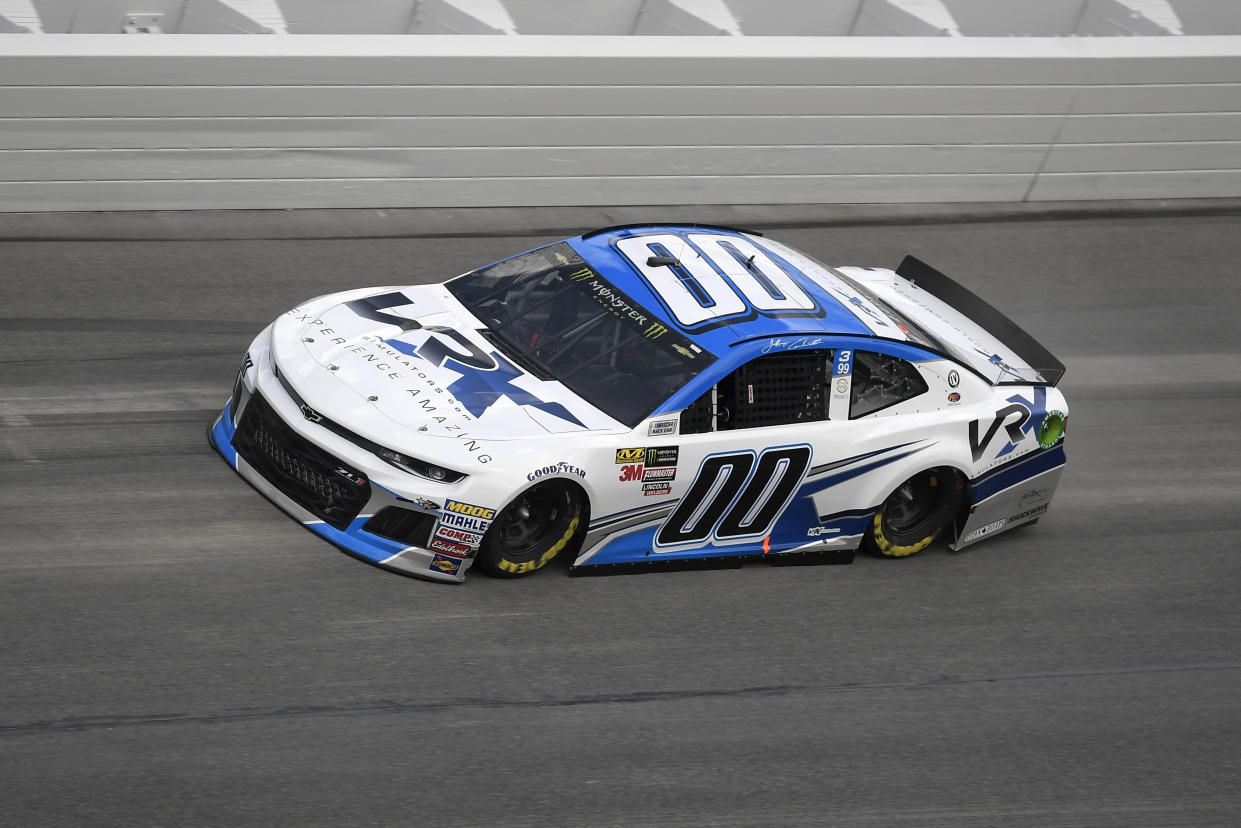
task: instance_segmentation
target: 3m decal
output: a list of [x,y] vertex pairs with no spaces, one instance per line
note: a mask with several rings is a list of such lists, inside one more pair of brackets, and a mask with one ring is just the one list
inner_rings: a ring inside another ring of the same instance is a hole
[[622,238],[614,243],[672,314],[678,324],[686,328],[705,329],[741,318],[751,318],[760,314],[774,317],[822,315],[823,311],[766,249],[740,236],[705,233],[660,233]]
[[445,555],[441,553],[436,553],[431,561],[429,569],[451,575],[455,575],[459,573],[462,562],[461,559]]
[[615,455],[615,463],[619,464],[639,462],[643,461],[646,455],[646,448],[629,448],[627,449],[617,449]]
[[628,482],[642,479],[643,469],[643,464],[629,464],[622,466],[618,478],[620,482]]
[[649,447],[644,452],[645,465],[648,467],[660,467],[673,466],[677,465],[679,456],[679,446]]
[[808,444],[765,449],[758,456],[752,451],[718,454],[705,457],[692,485],[657,532],[655,542],[657,547],[682,546],[700,544],[711,538],[726,542],[765,536],[789,502],[809,467],[812,451]]

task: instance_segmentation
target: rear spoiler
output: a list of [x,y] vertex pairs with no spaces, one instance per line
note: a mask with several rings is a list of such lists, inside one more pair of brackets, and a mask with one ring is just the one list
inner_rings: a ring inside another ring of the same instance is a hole
[[912,282],[967,317],[1010,349],[1028,365],[1039,373],[1049,385],[1056,386],[1065,372],[1065,366],[1035,339],[1005,315],[964,287],[915,257],[907,255],[895,271],[898,275]]

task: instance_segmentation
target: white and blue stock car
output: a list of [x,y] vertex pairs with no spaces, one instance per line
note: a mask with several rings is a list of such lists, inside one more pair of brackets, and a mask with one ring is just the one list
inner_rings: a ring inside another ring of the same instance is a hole
[[210,431],[214,448],[254,487],[314,532],[360,558],[403,573],[459,582],[474,563],[495,575],[529,574],[562,554],[580,574],[639,564],[727,564],[756,556],[773,562],[848,561],[859,546],[883,557],[911,556],[942,535],[953,550],[1038,519],[1049,506],[1065,462],[1066,401],[1055,386],[1065,369],[1042,345],[973,294],[913,257],[896,269],[826,266],[788,246],[749,232],[709,225],[619,226],[556,242],[439,284],[359,290],[312,299],[276,320],[250,346],[230,400]]

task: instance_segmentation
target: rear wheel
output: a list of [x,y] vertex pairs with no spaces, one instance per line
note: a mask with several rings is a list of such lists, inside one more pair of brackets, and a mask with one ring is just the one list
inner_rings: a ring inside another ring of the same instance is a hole
[[513,577],[530,573],[540,569],[564,551],[576,551],[583,533],[585,513],[584,498],[578,489],[556,480],[535,485],[518,496],[500,512],[487,531],[480,545],[477,561],[484,570],[501,577]]
[[874,516],[864,538],[864,543],[869,552],[880,557],[891,558],[907,557],[924,549],[953,521],[964,497],[964,479],[956,470],[948,468],[935,468],[918,473],[904,482],[886,499]]

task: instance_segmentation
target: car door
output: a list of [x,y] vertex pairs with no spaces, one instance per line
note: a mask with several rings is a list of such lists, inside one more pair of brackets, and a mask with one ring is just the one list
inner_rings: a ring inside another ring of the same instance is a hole
[[[835,361],[832,349],[813,348],[761,354],[727,375],[682,412],[675,473],[681,477],[681,496],[652,537],[653,555],[679,557],[780,552],[806,544],[807,528],[818,523],[817,507],[809,499],[797,497],[807,477],[821,456],[834,456],[840,442],[828,414]],[[648,463],[643,474],[667,475]]]

